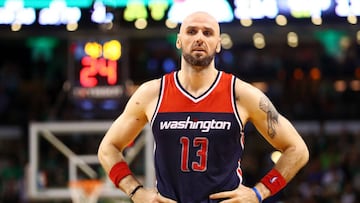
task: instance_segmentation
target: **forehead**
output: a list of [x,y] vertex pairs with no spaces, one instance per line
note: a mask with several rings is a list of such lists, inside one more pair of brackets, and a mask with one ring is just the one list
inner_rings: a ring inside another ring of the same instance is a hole
[[215,18],[208,14],[203,12],[199,12],[192,14],[185,18],[181,26],[180,31],[184,30],[188,28],[197,27],[203,28],[212,29],[216,32],[219,32],[219,25]]

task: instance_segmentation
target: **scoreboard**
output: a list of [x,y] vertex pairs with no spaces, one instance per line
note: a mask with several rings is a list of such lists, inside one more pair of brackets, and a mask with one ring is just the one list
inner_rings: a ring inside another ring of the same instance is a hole
[[111,98],[117,98],[121,96],[124,90],[123,86],[123,82],[125,78],[122,56],[122,45],[120,41],[115,39],[111,39],[109,40],[74,40],[71,42],[69,47],[70,51],[69,62],[69,77],[72,84],[72,96],[76,98],[92,98],[96,99]]

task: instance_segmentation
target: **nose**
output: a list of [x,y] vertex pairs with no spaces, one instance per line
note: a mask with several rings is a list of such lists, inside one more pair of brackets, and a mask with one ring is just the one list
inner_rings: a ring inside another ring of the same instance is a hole
[[204,33],[200,31],[197,33],[197,37],[199,38],[203,38],[204,37]]
[[200,45],[205,41],[203,39],[204,35],[200,32],[199,32],[196,37],[196,40],[195,40],[198,45]]
[[196,39],[195,42],[195,43],[197,46],[201,46],[203,44],[203,40],[199,38],[200,39]]

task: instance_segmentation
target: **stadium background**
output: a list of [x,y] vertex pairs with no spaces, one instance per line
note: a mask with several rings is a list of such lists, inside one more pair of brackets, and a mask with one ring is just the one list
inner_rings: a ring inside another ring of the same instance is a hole
[[[24,9],[33,7],[37,18],[27,25],[19,23],[19,19],[9,19],[4,17],[7,3],[20,1],[1,0],[0,5],[0,43],[1,47],[0,64],[0,202],[37,202],[27,199],[24,190],[25,168],[29,161],[29,122],[70,121],[91,121],[112,120],[121,113],[128,97],[141,82],[158,77],[165,73],[176,69],[179,59],[179,54],[174,45],[178,26],[171,28],[165,26],[168,12],[173,5],[191,1],[203,4],[207,2],[223,2],[218,0],[210,1],[191,0],[183,1],[155,1],[169,6],[163,8],[164,15],[156,21],[151,14],[151,1],[102,1],[108,15],[95,22],[90,19],[95,10],[94,1],[64,1],[68,7],[75,7],[77,2],[82,15],[78,22],[52,21],[45,25],[39,23],[41,9],[48,8],[52,1],[38,1],[24,0]],[[292,121],[310,123],[316,126],[317,131],[307,130],[310,126],[302,126],[301,133],[310,148],[311,158],[308,164],[282,193],[264,202],[325,202],[354,203],[360,201],[360,36],[359,21],[360,0],[322,1],[322,11],[311,13],[320,7],[311,1],[248,1],[227,1],[232,13],[241,2],[253,3],[253,12],[260,12],[260,16],[251,14],[240,21],[235,15],[231,21],[221,23],[224,42],[222,51],[216,59],[219,69],[234,73],[240,78],[252,83],[264,91],[274,103],[278,110]],[[84,83],[80,81],[81,59],[97,50],[84,53],[81,49],[89,42],[102,46],[113,40],[117,40],[121,46],[120,58],[115,60],[118,68],[116,85],[97,75],[98,85],[86,89],[97,88],[97,91],[77,94],[76,90],[84,88]],[[273,164],[269,158],[272,150],[257,134],[251,126],[247,126],[247,135],[243,167],[245,184],[253,185]],[[48,147],[43,147],[40,152],[45,155],[41,169],[47,172],[50,185],[67,184],[57,176],[63,172],[63,160]],[[287,19],[287,24],[283,26],[281,19],[260,8],[262,2],[276,2],[278,7],[278,14]],[[79,142],[74,134],[74,139],[69,141],[80,150],[97,151],[97,141]],[[140,2],[129,22],[125,18],[126,9],[131,7],[131,2]],[[143,160],[140,156],[132,167],[137,174],[143,174]],[[145,10],[147,14],[144,28],[136,27],[144,17],[138,14]],[[112,86],[120,88],[120,94],[102,93]],[[346,16],[340,16],[339,5],[348,5]],[[49,202],[68,202],[65,200],[49,200]],[[290,9],[286,5],[296,5]]]

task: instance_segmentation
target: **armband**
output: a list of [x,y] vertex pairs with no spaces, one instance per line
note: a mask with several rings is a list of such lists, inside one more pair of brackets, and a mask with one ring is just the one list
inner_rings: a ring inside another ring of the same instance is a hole
[[111,179],[117,189],[119,186],[119,182],[125,177],[132,174],[132,173],[128,165],[125,161],[121,161],[121,162],[116,163],[111,169],[109,173],[109,178]]
[[256,187],[253,187],[252,190],[254,191],[259,202],[260,203],[262,203],[262,197],[260,193],[259,192]]
[[272,196],[273,195],[275,194],[285,187],[287,183],[285,179],[276,169],[272,169],[262,178],[260,182],[263,183],[270,191]]
[[143,185],[138,185],[138,186],[134,188],[132,192],[129,194],[129,198],[131,199],[140,188],[143,188]]

